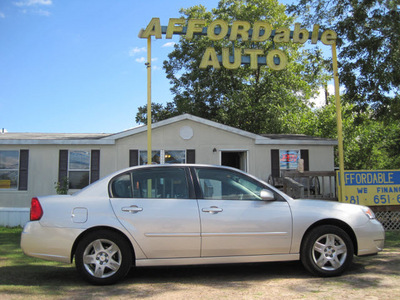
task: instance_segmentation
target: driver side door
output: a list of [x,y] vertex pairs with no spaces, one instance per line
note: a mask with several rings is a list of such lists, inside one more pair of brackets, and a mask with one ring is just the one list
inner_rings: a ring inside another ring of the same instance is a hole
[[195,172],[202,196],[198,200],[200,212],[201,230],[201,256],[206,257],[281,254],[289,253],[292,231],[292,218],[288,203],[275,192],[276,201],[265,201],[261,199],[260,192],[267,187],[245,174],[228,169],[221,168],[197,167]]

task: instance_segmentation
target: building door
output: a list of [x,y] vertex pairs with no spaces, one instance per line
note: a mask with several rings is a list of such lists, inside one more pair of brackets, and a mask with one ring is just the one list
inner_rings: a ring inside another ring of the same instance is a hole
[[233,167],[241,170],[246,172],[247,170],[247,151],[222,151],[221,154],[221,165]]

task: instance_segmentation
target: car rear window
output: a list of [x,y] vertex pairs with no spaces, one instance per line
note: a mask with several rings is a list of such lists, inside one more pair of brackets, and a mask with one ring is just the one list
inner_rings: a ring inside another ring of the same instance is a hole
[[118,176],[113,179],[110,185],[111,197],[116,198],[156,198],[189,199],[189,189],[184,168],[175,168],[163,167],[161,168],[152,168],[138,169]]

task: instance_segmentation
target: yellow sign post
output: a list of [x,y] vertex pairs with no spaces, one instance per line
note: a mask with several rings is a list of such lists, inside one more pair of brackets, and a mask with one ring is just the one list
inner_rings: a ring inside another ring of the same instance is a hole
[[148,164],[152,164],[152,130],[151,126],[152,122],[151,117],[152,119],[151,112],[151,37],[150,35],[147,39],[147,64],[146,62],[147,70],[147,132],[148,136],[147,141],[147,162]]
[[[339,170],[341,174],[344,174],[344,160],[343,139],[342,128],[341,107],[340,96],[339,83],[339,79],[337,59],[336,46],[336,41],[332,46],[332,51],[333,71],[334,75],[335,95],[336,110],[337,124],[338,143],[339,161]],[[344,200],[342,190],[344,186],[344,176],[340,177],[339,193],[338,197],[339,201],[343,202]]]

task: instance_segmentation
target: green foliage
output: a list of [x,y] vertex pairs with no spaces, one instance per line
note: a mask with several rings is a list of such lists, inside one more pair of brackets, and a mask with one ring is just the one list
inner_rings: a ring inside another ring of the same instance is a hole
[[340,71],[340,81],[346,88],[347,100],[357,105],[359,109],[365,109],[372,104],[375,113],[379,113],[381,108],[393,102],[393,100],[399,101],[400,85],[400,15],[399,2],[394,0],[333,1],[329,0],[299,0],[298,4],[289,5],[288,11],[300,15],[306,25],[319,24],[323,27],[335,30],[338,34],[338,39]]
[[389,250],[389,251],[398,250],[395,248],[400,248],[400,231],[393,231],[389,232],[386,232],[385,237],[385,248]]
[[[151,108],[151,115],[152,123],[167,119],[176,115],[174,112],[175,109],[171,103],[168,103],[166,107],[165,108],[162,104],[154,103],[152,101]],[[147,123],[147,105],[138,108],[138,112],[135,119],[136,123]]]
[[[322,28],[331,28],[338,33],[340,83],[345,87],[345,94],[342,98],[343,102],[353,104],[349,106],[343,105],[343,122],[345,157],[345,164],[347,169],[359,169],[400,168],[400,12],[398,1],[390,0],[335,1],[327,0],[299,0],[298,3],[288,6],[288,11],[300,16],[305,26],[313,24],[320,24]],[[328,136],[332,129],[334,108],[325,108],[323,112],[319,112],[327,123],[322,122],[318,127],[321,135]]]
[[[368,109],[364,112],[358,112],[355,104],[343,103],[342,108],[344,155],[345,170],[359,170],[364,169],[368,170],[387,169],[400,169],[400,149],[394,146],[399,144],[400,132],[400,128],[398,124],[388,123],[376,119],[371,108]],[[315,123],[309,126],[315,131],[313,135],[322,137],[333,138],[337,138],[336,121],[336,108],[333,96],[329,100],[329,104],[319,109],[315,110]]]
[[69,179],[66,177],[65,177],[60,181],[62,182],[55,182],[55,185],[56,193],[60,195],[66,195],[68,193],[69,187]]

